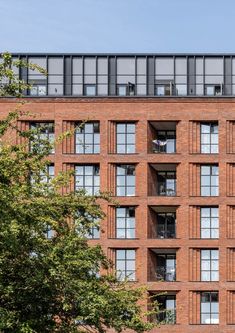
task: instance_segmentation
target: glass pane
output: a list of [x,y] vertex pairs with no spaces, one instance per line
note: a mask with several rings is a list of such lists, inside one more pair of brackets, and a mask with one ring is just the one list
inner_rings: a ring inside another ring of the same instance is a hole
[[211,196],[210,192],[210,188],[208,187],[201,187],[201,196]]
[[127,249],[126,254],[127,259],[133,259],[134,261],[135,257],[135,250],[128,250]]
[[117,145],[117,154],[125,154],[126,152],[126,146],[124,145]]
[[201,174],[204,175],[210,175],[210,166],[201,166]]
[[201,176],[201,185],[206,186],[210,186],[210,176]]
[[126,195],[129,196],[135,196],[135,187],[128,187],[127,190]]
[[210,259],[210,250],[202,250],[201,253],[201,258],[204,259]]
[[201,227],[204,228],[210,228],[210,218],[202,218],[201,221]]
[[208,124],[201,124],[201,133],[210,133],[210,125]]
[[125,238],[125,229],[117,229],[116,237],[119,238]]
[[125,250],[116,250],[116,258],[119,259],[125,259]]
[[125,196],[125,188],[123,187],[118,187],[116,190],[116,195],[119,196]]
[[201,232],[201,238],[211,238],[210,233],[210,229],[202,229]]

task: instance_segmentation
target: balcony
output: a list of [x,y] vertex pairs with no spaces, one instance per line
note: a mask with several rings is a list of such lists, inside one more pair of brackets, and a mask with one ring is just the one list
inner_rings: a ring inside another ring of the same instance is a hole
[[152,322],[156,322],[161,324],[162,325],[169,325],[176,324],[176,292],[172,292],[168,291],[165,295],[160,295],[157,293],[150,293],[150,295],[152,302],[150,303],[149,310],[155,310],[156,307],[157,309],[157,314],[152,314],[149,319]]
[[169,239],[173,239],[176,238],[176,213],[177,207],[175,206],[151,206],[150,208],[148,222],[148,234],[149,238]]
[[149,123],[149,153],[155,153],[159,154],[163,153],[168,154],[176,153],[176,129],[177,123],[175,122],[157,122],[154,121]]
[[176,184],[177,186],[176,171],[177,165],[175,164],[151,164],[150,166],[149,179],[150,180],[149,185],[149,195],[152,196],[175,196],[177,195],[177,191]]
[[148,280],[151,281],[159,281],[172,282],[176,281],[176,249],[151,248],[149,252],[149,262],[150,268]]

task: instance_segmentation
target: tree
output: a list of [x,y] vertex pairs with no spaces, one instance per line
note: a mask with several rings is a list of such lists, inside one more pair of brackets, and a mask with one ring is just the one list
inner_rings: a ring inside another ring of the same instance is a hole
[[[140,288],[132,288],[125,282],[120,282],[109,272],[112,265],[104,254],[100,246],[89,246],[85,237],[92,226],[98,226],[100,221],[104,216],[100,206],[101,200],[110,200],[108,195],[104,193],[96,196],[89,196],[82,190],[62,194],[62,188],[68,183],[71,173],[61,173],[52,179],[48,178],[47,169],[50,162],[48,156],[53,144],[40,136],[41,129],[35,129],[27,131],[20,131],[17,127],[17,121],[21,116],[23,112],[20,106],[0,122],[0,281],[0,331],[8,333],[27,332],[74,332],[85,330],[103,332],[109,327],[119,332],[127,328],[140,332],[150,329],[153,325],[145,321],[139,301],[143,296],[144,290]],[[0,96],[12,96],[18,98],[19,104],[23,101],[21,92],[30,88],[25,82],[18,80],[11,67],[27,67],[44,72],[38,66],[20,61],[13,61],[11,54],[3,54],[3,61],[0,65],[0,79],[3,83],[0,89]],[[7,140],[8,134],[12,129],[20,137],[25,139],[23,144],[11,143]],[[48,229],[54,232],[53,237],[47,238]],[[64,136],[72,134],[65,132],[59,140],[63,140]],[[31,149],[27,149],[32,142]]]

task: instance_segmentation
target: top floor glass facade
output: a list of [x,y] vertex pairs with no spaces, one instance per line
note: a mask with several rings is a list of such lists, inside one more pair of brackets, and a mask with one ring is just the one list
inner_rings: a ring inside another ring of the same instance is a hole
[[15,73],[32,85],[32,89],[24,94],[31,96],[106,96],[149,96],[153,97],[174,96],[231,96],[235,95],[235,55],[198,54],[194,55],[190,54],[158,54],[154,55],[150,54],[87,54],[17,54],[13,54],[13,58],[20,58],[39,65],[47,70],[47,76],[40,74],[35,71],[23,69],[19,70],[15,69]]

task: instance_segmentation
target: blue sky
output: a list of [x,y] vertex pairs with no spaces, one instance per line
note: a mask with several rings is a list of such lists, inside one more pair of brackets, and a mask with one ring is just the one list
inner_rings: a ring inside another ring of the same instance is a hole
[[202,52],[235,52],[235,0],[229,0],[90,0],[0,0],[0,51],[21,52],[103,52]]

